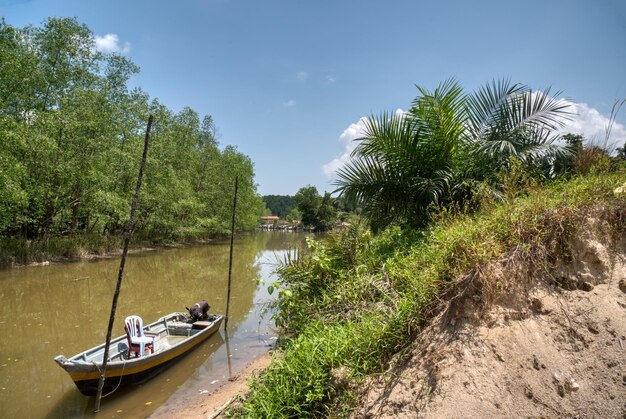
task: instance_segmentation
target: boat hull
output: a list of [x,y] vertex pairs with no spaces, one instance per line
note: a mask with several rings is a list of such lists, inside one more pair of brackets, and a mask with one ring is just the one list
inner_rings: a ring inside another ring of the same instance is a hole
[[[176,358],[163,362],[151,368],[132,374],[125,374],[114,377],[105,377],[103,389],[103,394],[106,394],[119,388],[127,387],[141,384],[151,379],[173,364],[178,360],[184,357],[186,353]],[[82,394],[86,396],[96,396],[99,383],[99,375],[98,378],[84,380],[74,381],[75,385]]]
[[[140,384],[149,380],[180,359],[213,334],[217,332],[224,316],[214,316],[214,320],[207,326],[200,330],[193,330],[194,334],[181,338],[181,341],[172,346],[160,351],[157,349],[156,353],[137,358],[123,359],[107,362],[103,392],[107,393],[118,388]],[[84,361],[79,354],[67,360],[63,356],[59,356],[54,359],[70,376],[81,393],[87,396],[96,396],[100,375],[101,361],[99,366],[96,361],[87,362],[87,356]],[[125,335],[112,340],[111,346],[115,346],[120,353],[125,352]],[[85,351],[85,353],[102,351],[104,345]],[[160,323],[156,322],[146,327]]]

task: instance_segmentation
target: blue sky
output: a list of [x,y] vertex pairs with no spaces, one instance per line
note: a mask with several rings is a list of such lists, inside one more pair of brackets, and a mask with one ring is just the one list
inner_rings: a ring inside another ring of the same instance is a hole
[[[600,136],[614,100],[626,97],[626,0],[501,1],[342,1],[338,0],[290,1],[181,0],[177,1],[62,0],[52,1],[0,0],[0,13],[12,26],[38,25],[48,16],[71,16],[88,25],[99,39],[100,48],[122,52],[142,68],[131,82],[176,111],[188,105],[201,114],[212,114],[221,134],[221,145],[232,144],[254,160],[260,194],[293,194],[308,183],[316,186],[320,192],[332,189],[332,170],[344,163],[351,148],[351,140],[359,135],[361,117],[407,107],[416,94],[415,84],[430,88],[452,76],[470,91],[492,79],[504,77],[538,88],[552,86],[575,104],[579,116],[571,128],[589,137]],[[620,147],[626,140],[626,109],[622,110],[612,136]]]

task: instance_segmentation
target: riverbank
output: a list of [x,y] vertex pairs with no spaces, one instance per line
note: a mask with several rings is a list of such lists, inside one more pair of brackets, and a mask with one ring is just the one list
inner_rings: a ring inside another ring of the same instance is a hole
[[[122,236],[106,237],[100,236],[88,238],[79,236],[75,237],[59,237],[51,238],[44,242],[37,242],[20,239],[13,239],[5,238],[0,240],[0,269],[6,269],[43,266],[52,264],[115,258],[121,256],[123,240]],[[159,243],[138,242],[130,245],[129,254],[135,254],[173,248],[178,248],[220,241],[223,237],[210,238],[187,240],[175,242]]]
[[155,419],[164,418],[213,418],[222,417],[224,412],[235,404],[241,397],[246,395],[249,389],[248,382],[259,375],[271,362],[271,355],[267,353],[256,358],[250,362],[240,371],[222,385],[212,390],[200,395],[190,395],[187,397],[179,399],[172,403],[164,405],[152,415],[150,417]]
[[[310,252],[280,270],[282,285],[289,288],[279,299],[280,315],[276,321],[288,335],[279,350],[282,361],[272,364],[256,383],[237,414],[246,417],[375,417],[383,411],[389,417],[414,417],[423,413],[423,404],[446,404],[429,417],[442,417],[448,413],[480,411],[481,398],[499,401],[494,416],[505,417],[520,411],[531,411],[524,399],[533,403],[538,417],[566,411],[571,416],[615,417],[620,411],[616,400],[623,400],[623,381],[614,360],[623,358],[624,286],[618,284],[626,254],[626,197],[616,192],[624,181],[624,173],[590,175],[527,188],[500,204],[487,201],[481,211],[468,214],[438,214],[438,222],[423,230],[389,228],[377,236],[355,228],[311,245]],[[441,348],[457,343],[457,354],[420,348],[420,339],[432,324],[435,339],[425,338],[426,343],[441,342]],[[530,342],[532,330],[540,334],[531,346],[507,346],[503,342]],[[402,369],[408,363],[427,360],[423,369]],[[481,376],[467,350],[478,360],[485,361]],[[457,372],[469,378],[459,382],[451,380]],[[607,394],[606,403],[587,403]],[[393,382],[399,382],[393,399],[389,392]],[[592,360],[600,345],[607,352]],[[481,330],[475,319],[486,321]],[[496,335],[497,342],[481,335]],[[598,309],[600,299],[609,306]],[[452,403],[462,397],[465,403]],[[474,346],[463,345],[469,339]]]

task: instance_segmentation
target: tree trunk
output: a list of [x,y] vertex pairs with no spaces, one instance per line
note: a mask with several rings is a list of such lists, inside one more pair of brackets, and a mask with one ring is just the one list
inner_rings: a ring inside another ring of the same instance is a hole
[[72,207],[71,233],[74,234],[78,227],[78,219],[81,201],[81,195],[82,189],[80,183],[77,183],[75,187],[72,202]]
[[44,215],[40,224],[40,230],[39,237],[46,237],[53,222],[53,218],[55,213],[55,208],[52,200],[48,200],[45,205]]

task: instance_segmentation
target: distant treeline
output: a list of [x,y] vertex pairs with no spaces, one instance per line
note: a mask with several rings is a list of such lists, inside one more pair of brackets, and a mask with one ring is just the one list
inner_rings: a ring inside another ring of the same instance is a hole
[[185,239],[228,232],[235,176],[239,175],[238,229],[254,228],[264,209],[262,200],[255,190],[253,161],[230,145],[220,149],[213,119],[187,108],[175,113],[139,88],[129,89],[126,81],[140,69],[126,57],[119,54],[106,54],[96,51],[93,34],[88,27],[70,18],[50,18],[39,27],[16,28],[0,20],[0,185],[0,236],[30,239],[86,233],[105,235],[119,234],[125,226],[134,189],[148,116],[154,114],[151,145],[138,210],[136,236],[151,240]]
[[286,219],[289,214],[296,206],[293,196],[285,195],[263,195],[263,201],[269,211],[270,209],[272,215],[278,216],[284,219]]

